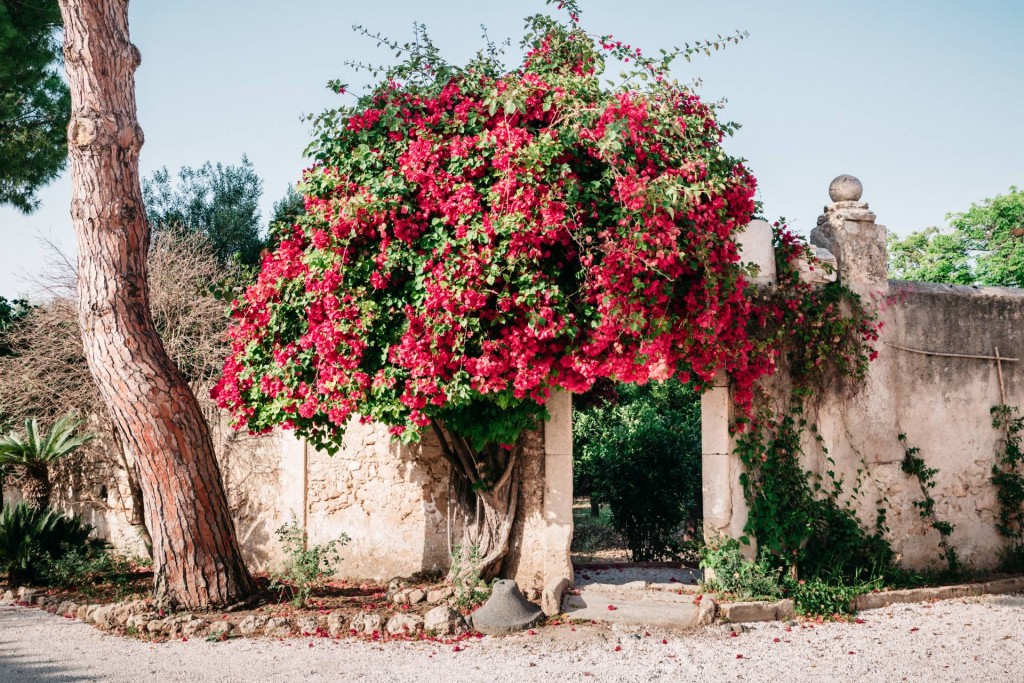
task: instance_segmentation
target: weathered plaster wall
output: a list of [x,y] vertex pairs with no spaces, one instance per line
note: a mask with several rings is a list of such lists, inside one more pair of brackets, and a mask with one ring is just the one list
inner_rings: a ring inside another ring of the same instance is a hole
[[[864,468],[861,496],[855,502],[862,520],[871,525],[879,499],[888,512],[889,539],[906,566],[919,568],[938,563],[938,535],[912,505],[923,497],[917,480],[901,471],[904,451],[897,437],[902,433],[930,467],[938,469],[933,490],[938,518],[956,525],[951,540],[963,560],[983,569],[995,566],[1003,543],[994,526],[998,510],[995,487],[989,481],[1001,432],[992,427],[990,409],[1001,402],[1024,407],[1024,290],[940,285],[888,280],[885,265],[885,228],[874,223],[876,217],[860,199],[860,182],[843,176],[833,183],[833,203],[827,206],[811,238],[823,257],[837,261],[839,280],[877,306],[883,326],[868,376],[861,387],[841,386],[822,391],[810,407],[810,419],[816,418],[823,442],[849,492],[855,484],[858,468]],[[743,468],[732,451],[735,444],[727,432],[732,409],[726,388],[720,385],[703,398],[705,532],[740,536],[748,513],[738,478]],[[822,449],[807,435],[804,446],[804,467],[821,475],[828,469]],[[773,258],[763,239],[750,239],[743,260],[761,264]],[[780,404],[788,394],[785,377],[776,377],[765,385]],[[805,270],[804,279],[819,284],[827,279],[818,271]],[[1006,360],[1002,361],[1002,396],[995,350]],[[771,229],[765,224],[753,224],[747,229],[762,232]]]
[[[916,351],[993,357],[997,348],[1001,356],[1024,360],[1024,290],[952,286],[892,281],[882,314],[884,326],[867,382],[860,391],[850,397],[835,391],[823,395],[818,414],[824,444],[852,482],[860,462],[867,464],[868,484],[862,504],[864,519],[872,520],[878,492],[888,498],[889,522],[894,546],[909,567],[924,567],[938,558],[938,535],[919,515],[912,502],[922,498],[916,479],[902,472],[903,449],[897,435],[904,433],[910,446],[918,446],[927,465],[938,470],[934,492],[937,516],[956,525],[951,541],[963,558],[979,568],[994,567],[1002,540],[994,528],[998,510],[995,487],[989,481],[1001,432],[993,428],[990,407],[1003,402],[995,360],[928,355]],[[1002,370],[1006,404],[1024,406],[1024,381],[1020,362],[1002,362]],[[824,460],[816,453],[808,464],[821,471]]]

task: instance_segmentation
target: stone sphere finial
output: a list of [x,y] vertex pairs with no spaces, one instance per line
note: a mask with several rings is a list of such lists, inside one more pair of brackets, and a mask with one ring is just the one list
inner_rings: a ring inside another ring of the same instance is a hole
[[863,187],[861,181],[852,175],[846,174],[841,174],[831,181],[829,188],[829,195],[833,202],[848,201],[859,201],[863,193]]

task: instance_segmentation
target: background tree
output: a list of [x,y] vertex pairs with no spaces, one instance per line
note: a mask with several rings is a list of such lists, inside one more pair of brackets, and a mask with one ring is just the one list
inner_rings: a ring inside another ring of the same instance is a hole
[[946,232],[933,227],[911,234],[904,238],[891,237],[889,245],[890,269],[894,276],[902,279],[955,284],[974,284],[994,286],[1024,287],[1024,192],[1012,186],[1009,192],[973,205],[967,212],[948,214],[949,228]]
[[[526,431],[538,425],[551,390],[587,391],[599,377],[638,383],[677,376],[702,388],[721,367],[730,369],[741,400],[768,365],[751,361],[747,336],[748,302],[735,237],[753,213],[754,180],[739,161],[725,154],[720,143],[732,127],[718,122],[714,110],[666,74],[671,61],[698,49],[688,47],[651,60],[626,44],[589,35],[579,27],[575,3],[565,1],[566,23],[543,15],[528,18],[523,65],[509,72],[492,49],[483,51],[465,69],[446,64],[421,28],[407,46],[383,41],[406,58],[353,106],[326,112],[315,120],[312,167],[301,184],[308,212],[279,234],[280,242],[235,308],[229,357],[215,395],[234,414],[237,425],[257,432],[283,425],[334,453],[353,414],[391,426],[391,434],[409,443],[428,431],[436,436],[453,472],[455,504],[462,514],[462,547],[476,550],[485,579],[500,572],[517,511]],[[622,61],[628,72],[618,87],[606,90],[599,79],[606,60]]]
[[[125,448],[116,431],[98,389],[89,372],[77,317],[77,273],[73,262],[55,249],[44,272],[36,278],[36,284],[47,296],[43,303],[27,310],[3,337],[12,352],[0,358],[0,413],[17,423],[36,417],[48,423],[68,411],[90,418],[89,430],[99,437],[80,451],[82,458],[98,462],[113,455],[126,474],[132,501],[129,522],[137,529],[148,549],[153,545],[144,522],[145,501],[138,478],[136,457]],[[168,230],[156,233],[149,250],[147,268],[150,302],[154,323],[169,356],[186,377],[206,414],[216,409],[207,394],[218,376],[226,353],[224,304],[212,294],[209,283],[222,281],[232,274],[217,258],[207,238],[198,232]]]
[[290,226],[296,223],[299,217],[305,213],[304,202],[304,198],[295,185],[289,185],[287,190],[284,196],[273,204],[272,215],[270,221],[271,226],[282,224]]
[[264,242],[259,203],[264,185],[247,157],[243,156],[239,165],[226,165],[207,162],[198,168],[182,167],[173,178],[165,167],[156,171],[142,183],[143,197],[149,222],[156,232],[167,228],[199,231],[208,237],[222,263],[229,264],[236,258],[244,265],[258,265]]
[[69,90],[57,71],[60,49],[58,34],[61,18],[57,0],[0,0],[0,205],[6,204],[28,213],[38,206],[37,191],[58,176],[65,166],[67,158],[66,131],[70,109]]
[[134,73],[141,60],[138,49],[129,42],[128,3],[123,0],[59,0],[65,27],[65,56],[72,106],[68,137],[72,175],[72,217],[78,241],[78,309],[86,360],[122,442],[137,457],[139,480],[146,502],[146,521],[153,540],[154,591],[158,598],[190,608],[234,603],[251,592],[252,580],[242,561],[208,426],[185,377],[166,354],[150,312],[146,257],[150,236],[138,175],[138,156],[143,140],[136,113]]
[[685,522],[702,518],[700,397],[676,379],[642,385],[624,384],[617,386],[615,394],[574,411],[574,475],[588,477],[591,494],[610,506],[613,526],[625,539],[633,561],[649,561],[674,557],[680,549],[680,533]]

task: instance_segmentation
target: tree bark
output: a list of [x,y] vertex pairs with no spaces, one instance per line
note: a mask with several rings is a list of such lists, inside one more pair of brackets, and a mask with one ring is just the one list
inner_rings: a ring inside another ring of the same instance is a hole
[[[499,574],[509,549],[509,543],[518,503],[520,483],[516,464],[523,447],[523,437],[510,450],[491,444],[481,450],[474,449],[468,440],[447,430],[442,422],[434,420],[432,427],[451,466],[454,480],[454,503],[463,520],[460,560],[453,563],[449,573],[449,581],[460,574],[465,576],[470,564],[475,564],[481,579],[489,580]],[[471,554],[477,558],[475,562],[470,561]]]
[[79,318],[87,362],[122,442],[136,458],[139,482],[146,503],[145,518],[153,541],[154,595],[186,609],[233,604],[252,592],[252,580],[242,561],[208,426],[189,385],[165,352],[149,311],[146,266],[149,232],[139,184],[138,155],[144,138],[136,116],[134,73],[141,59],[138,49],[129,42],[128,0],[59,0],[66,33],[64,51],[73,109],[68,131],[72,177],[72,218],[78,241]]

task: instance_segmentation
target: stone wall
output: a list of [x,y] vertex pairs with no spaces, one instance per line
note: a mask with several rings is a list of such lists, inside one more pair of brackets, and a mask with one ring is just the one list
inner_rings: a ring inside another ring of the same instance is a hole
[[[857,193],[836,193],[812,235],[812,243],[835,255],[840,281],[877,305],[883,328],[866,381],[859,387],[842,386],[825,392],[810,407],[823,441],[849,491],[863,467],[864,492],[857,503],[863,521],[873,522],[877,500],[883,499],[889,516],[890,539],[907,567],[922,568],[938,562],[938,535],[919,515],[912,503],[922,498],[918,481],[901,470],[904,451],[897,437],[902,433],[930,467],[938,469],[934,496],[938,518],[956,525],[951,540],[963,560],[980,569],[994,567],[1003,541],[996,531],[996,491],[989,479],[1001,433],[992,427],[990,408],[996,404],[1024,405],[1024,290],[940,285],[888,280],[885,268],[885,232]],[[746,506],[738,479],[741,469],[728,430],[731,406],[725,384],[707,394],[703,401],[705,530],[739,537],[746,520]],[[804,449],[804,466],[823,475],[826,469],[823,450],[808,437]],[[767,385],[779,400],[786,395],[784,378],[777,378]],[[745,259],[755,261],[773,258],[762,251],[745,253]],[[765,223],[751,226],[754,231],[771,230]]]
[[[339,576],[380,580],[425,571],[446,571],[450,565],[451,542],[461,538],[460,521],[448,505],[449,467],[432,432],[425,435],[422,444],[403,446],[392,442],[385,427],[351,421],[340,451],[331,457],[285,431],[256,437],[231,431],[224,415],[214,410],[207,414],[245,561],[254,572],[278,570],[284,559],[275,531],[293,520],[307,530],[309,544],[325,543],[345,533],[351,540],[343,549]],[[554,418],[530,436],[519,465],[523,483],[518,518],[506,570],[526,590],[539,590],[553,577],[572,578],[569,551],[572,530],[571,397],[561,392],[554,394],[548,408]],[[55,506],[80,515],[118,548],[139,555],[142,549],[137,527],[133,525],[133,504],[125,468],[112,445],[100,441],[55,472]],[[17,491],[7,488],[5,500],[18,500]]]

